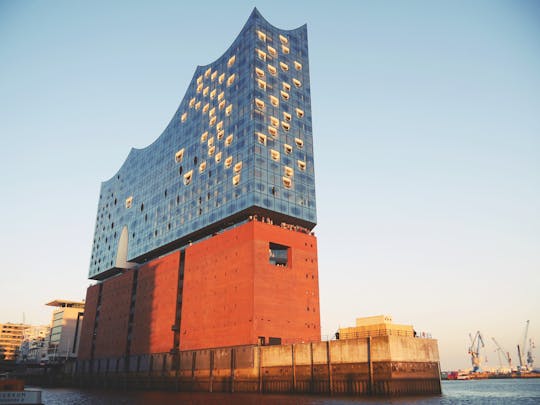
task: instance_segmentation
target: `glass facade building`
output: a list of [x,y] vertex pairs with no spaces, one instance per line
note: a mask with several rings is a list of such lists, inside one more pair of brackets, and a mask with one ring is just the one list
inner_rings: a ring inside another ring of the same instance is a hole
[[180,105],[164,132],[150,145],[143,149],[132,149],[123,165],[115,175],[101,185],[89,274],[89,278],[100,280],[115,274],[132,262],[141,263],[227,228],[243,222],[253,215],[263,216],[277,223],[283,222],[311,229],[316,225],[315,191],[307,34],[306,26],[291,30],[281,30],[271,25],[255,9],[238,36],[226,52],[214,62],[206,66],[198,66]]

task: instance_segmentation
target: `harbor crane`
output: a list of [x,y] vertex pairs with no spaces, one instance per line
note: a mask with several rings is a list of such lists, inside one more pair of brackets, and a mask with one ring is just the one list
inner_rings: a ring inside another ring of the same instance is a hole
[[[523,337],[522,343],[521,347],[518,343],[517,349],[518,353],[519,365],[519,369],[520,371],[524,371],[528,369],[528,366],[529,354],[526,350],[526,346],[528,334],[529,325],[530,321],[528,319],[526,322],[525,331]],[[530,347],[529,351],[533,350]],[[531,361],[532,359],[532,352],[531,354]]]
[[530,370],[532,370],[534,365],[534,358],[532,352],[532,351],[535,347],[534,343],[531,338],[530,340],[529,338],[529,347],[527,353],[527,365]]
[[511,360],[509,352],[505,351],[499,344],[493,336],[492,339],[495,344],[497,348],[496,351],[498,355],[499,359],[499,363],[502,368],[501,360],[500,362],[500,358],[501,352],[508,365],[508,366],[511,370]]
[[471,362],[473,367],[472,372],[477,372],[481,371],[481,366],[480,349],[484,347],[484,342],[480,331],[477,331],[474,337],[469,333],[469,337],[471,342],[468,352],[471,356]]

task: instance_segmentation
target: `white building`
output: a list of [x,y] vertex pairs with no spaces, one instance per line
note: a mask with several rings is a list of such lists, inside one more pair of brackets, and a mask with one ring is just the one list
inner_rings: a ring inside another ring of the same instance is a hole
[[78,349],[82,324],[84,313],[84,302],[77,301],[61,300],[57,299],[45,305],[56,307],[53,313],[52,318],[48,351],[48,358],[49,362],[55,362],[64,361],[70,358],[76,358]]
[[23,340],[19,349],[18,362],[29,364],[40,364],[48,361],[48,353],[50,334],[50,326],[44,325],[39,326],[30,326],[23,331]]

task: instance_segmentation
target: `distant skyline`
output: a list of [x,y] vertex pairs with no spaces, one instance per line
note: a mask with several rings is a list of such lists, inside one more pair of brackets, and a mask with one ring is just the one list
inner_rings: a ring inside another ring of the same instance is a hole
[[131,147],[144,148],[160,135],[180,103],[196,67],[217,59],[231,44],[255,6],[270,23],[289,30],[308,23],[317,199],[321,320],[323,336],[331,336],[339,327],[353,325],[357,317],[390,313],[396,323],[408,323],[438,339],[442,369],[470,368],[468,335],[480,330],[485,338],[488,367],[499,366],[492,336],[517,360],[516,345],[522,341],[526,320],[530,320],[529,336],[540,344],[540,45],[540,3],[535,1],[474,1],[435,2],[345,1],[332,3],[275,1],[211,3],[147,2],[20,2],[3,0],[0,6],[0,123],[2,187],[0,240],[4,259],[1,272],[0,322],[23,322],[49,324],[52,311],[44,304],[56,298],[82,300],[90,282],[87,278],[100,182],[108,179],[119,169]]

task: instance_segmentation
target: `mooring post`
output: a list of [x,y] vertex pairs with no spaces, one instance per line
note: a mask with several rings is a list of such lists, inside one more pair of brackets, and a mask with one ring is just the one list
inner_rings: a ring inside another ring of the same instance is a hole
[[296,381],[295,358],[295,346],[293,343],[291,346],[292,368],[292,376],[293,392],[296,392]]
[[369,395],[373,395],[374,385],[373,366],[372,357],[372,339],[370,335],[367,339],[367,345],[368,367],[368,375],[369,379],[368,386],[368,393]]
[[332,369],[331,362],[330,345],[330,341],[326,341],[327,357],[328,373],[329,391],[330,395],[333,395],[333,382]]

